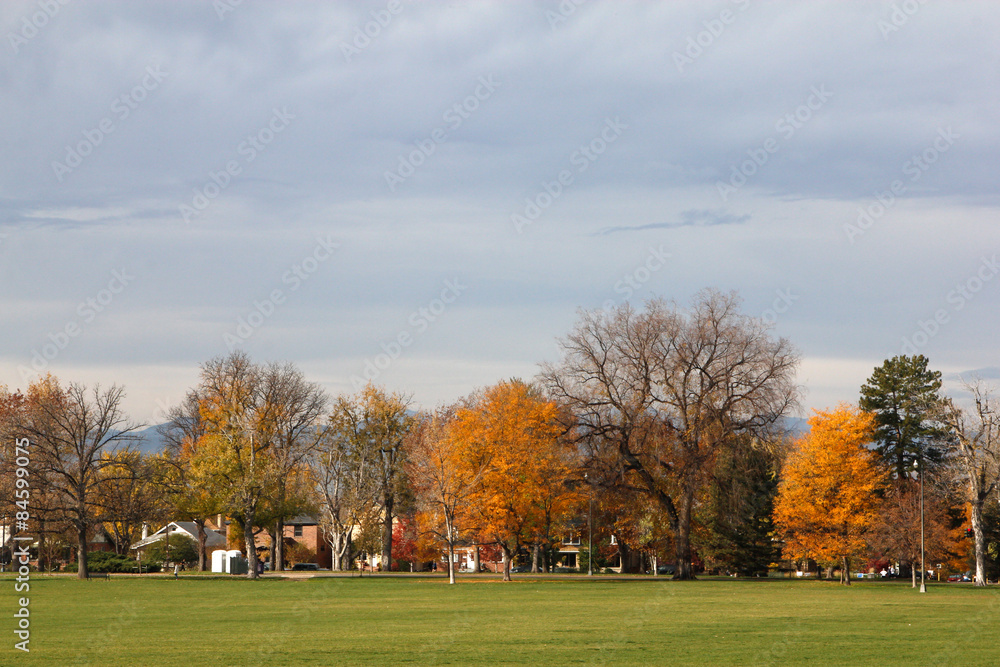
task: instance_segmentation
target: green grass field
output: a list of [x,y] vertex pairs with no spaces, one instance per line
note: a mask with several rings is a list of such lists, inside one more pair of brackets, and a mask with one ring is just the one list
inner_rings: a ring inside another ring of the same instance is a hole
[[689,582],[637,578],[632,580],[542,580],[524,576],[505,584],[492,577],[464,577],[455,587],[438,578],[328,578],[252,581],[214,578],[78,580],[60,577],[31,577],[30,655],[13,649],[17,594],[10,576],[0,579],[0,617],[5,618],[0,664],[130,665],[519,664],[705,664],[1000,665],[1000,588],[975,589],[968,584],[933,584],[923,596],[904,583],[859,582],[848,588],[832,583],[808,581],[711,579]]

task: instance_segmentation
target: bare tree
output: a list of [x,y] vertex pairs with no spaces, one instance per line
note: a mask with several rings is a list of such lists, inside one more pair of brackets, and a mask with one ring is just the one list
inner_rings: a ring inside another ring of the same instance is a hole
[[332,569],[343,570],[350,568],[353,535],[355,531],[378,521],[379,515],[378,491],[379,483],[375,453],[354,435],[354,429],[346,422],[331,416],[331,422],[313,456],[312,467],[320,502],[320,524],[332,552]]
[[132,544],[139,539],[142,526],[146,521],[167,519],[164,499],[166,488],[162,481],[166,471],[166,461],[159,456],[145,455],[133,449],[119,452],[105,453],[105,457],[113,460],[102,469],[100,483],[97,488],[96,501],[102,508],[105,530],[114,541],[116,553],[127,555]]
[[168,421],[157,429],[165,443],[164,455],[172,468],[165,477],[164,482],[174,519],[192,521],[196,525],[198,548],[198,569],[205,572],[208,568],[207,545],[207,519],[222,510],[221,493],[213,487],[211,475],[206,475],[206,468],[197,466],[197,449],[207,432],[207,425],[201,413],[202,402],[197,390],[190,390],[180,405],[172,407],[168,413]]
[[974,552],[976,564],[975,586],[986,586],[985,563],[985,538],[983,520],[983,511],[990,494],[1000,488],[1000,406],[992,391],[978,381],[964,385],[972,394],[974,405],[967,409],[958,408],[949,398],[944,400],[941,420],[950,430],[953,441],[953,453],[956,461],[958,477],[964,481],[966,489],[966,499],[969,503],[974,542]]
[[408,413],[409,397],[393,393],[389,394],[382,388],[369,384],[357,396],[342,396],[337,399],[331,419],[331,428],[352,441],[351,447],[356,451],[364,451],[366,458],[374,464],[382,516],[382,542],[381,565],[384,570],[391,569],[391,560],[395,506],[403,485],[404,451],[402,445],[413,420]]
[[65,390],[50,376],[29,387],[27,405],[18,429],[30,437],[33,449],[31,463],[35,478],[46,485],[55,510],[67,518],[76,533],[78,558],[78,578],[85,579],[88,574],[86,560],[89,532],[104,516],[103,508],[97,504],[99,487],[121,475],[111,469],[116,465],[116,458],[104,454],[117,451],[126,456],[134,433],[140,426],[128,420],[120,407],[125,393],[121,387],[113,386],[103,391],[97,386],[90,392],[83,385],[72,383]]
[[584,312],[574,331],[560,342],[562,362],[542,367],[542,377],[550,394],[573,409],[578,437],[591,450],[592,462],[606,480],[609,467],[620,472],[610,483],[639,489],[653,497],[667,515],[674,538],[677,565],[674,579],[692,579],[691,521],[698,492],[708,480],[717,454],[744,438],[764,445],[778,428],[782,417],[796,404],[798,390],[793,381],[798,355],[787,340],[771,338],[769,324],[739,313],[740,298],[709,289],[699,294],[688,312],[661,300],[648,301],[645,312],[637,312],[627,303],[612,310]]
[[269,441],[271,454],[277,467],[276,488],[271,500],[271,509],[276,518],[274,524],[274,570],[284,570],[284,521],[297,515],[309,507],[308,499],[300,491],[302,487],[293,483],[305,471],[308,459],[324,436],[319,421],[326,409],[328,398],[320,386],[306,381],[304,375],[291,364],[273,363],[262,369],[261,386],[261,403],[264,408],[262,423],[266,425],[266,431],[261,435]]

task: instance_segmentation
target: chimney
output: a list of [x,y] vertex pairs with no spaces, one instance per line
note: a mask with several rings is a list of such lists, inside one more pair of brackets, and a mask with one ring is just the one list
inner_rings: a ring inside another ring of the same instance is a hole
[[149,524],[144,522],[142,525],[142,533],[141,535],[142,539],[146,539],[148,537],[149,531]]

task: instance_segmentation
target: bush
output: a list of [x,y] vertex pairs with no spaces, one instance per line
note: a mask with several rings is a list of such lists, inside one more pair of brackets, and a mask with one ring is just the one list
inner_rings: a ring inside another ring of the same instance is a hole
[[[138,573],[140,564],[130,556],[116,554],[112,552],[95,551],[87,553],[87,561],[88,571],[94,573]],[[65,572],[78,572],[78,562],[67,563],[64,569]],[[143,572],[158,572],[160,568],[156,565],[148,566],[144,563],[142,567]]]
[[292,563],[316,563],[316,552],[301,543],[296,542],[287,549],[286,556],[286,560]]
[[142,561],[161,565],[165,562],[176,563],[176,562],[193,563],[198,562],[198,543],[193,539],[185,535],[172,535],[169,540],[169,555],[164,540],[157,541],[148,547]]

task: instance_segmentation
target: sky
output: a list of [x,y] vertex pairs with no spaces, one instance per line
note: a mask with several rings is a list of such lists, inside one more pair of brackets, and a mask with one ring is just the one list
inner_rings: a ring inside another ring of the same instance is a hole
[[569,333],[582,310],[662,297],[686,306],[702,288],[739,291],[745,313],[769,320],[801,353],[802,414],[852,400],[875,366],[897,354],[925,354],[954,390],[962,377],[1000,378],[997,354],[1000,128],[1000,6],[988,3],[861,2],[371,2],[91,2],[28,0],[0,4],[0,384],[23,388],[41,372],[89,385],[124,384],[131,418],[154,424],[197,383],[200,364],[240,348],[259,361],[291,361],[332,394],[354,392],[366,379],[412,396],[415,407],[434,407],[506,378],[535,376],[540,362],[558,360],[558,338]]

